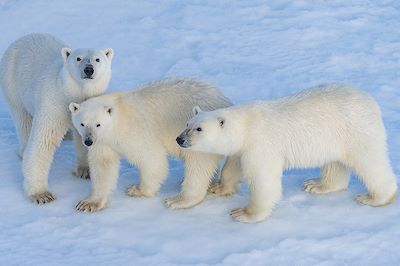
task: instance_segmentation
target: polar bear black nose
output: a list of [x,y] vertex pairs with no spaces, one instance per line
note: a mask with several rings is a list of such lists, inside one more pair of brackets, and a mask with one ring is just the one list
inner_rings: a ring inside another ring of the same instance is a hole
[[87,146],[91,146],[93,143],[94,142],[90,139],[85,139],[84,144]]
[[84,68],[84,72],[88,77],[89,75],[89,77],[93,75],[94,71],[94,69],[92,65],[89,65]]
[[176,141],[179,145],[183,145],[184,141],[185,143],[184,139],[178,136],[176,139]]

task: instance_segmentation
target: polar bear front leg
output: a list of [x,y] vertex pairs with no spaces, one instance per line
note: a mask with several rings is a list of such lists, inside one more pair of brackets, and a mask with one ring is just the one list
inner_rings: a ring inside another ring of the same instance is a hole
[[227,160],[222,170],[221,177],[220,181],[212,184],[208,190],[209,193],[219,196],[229,196],[233,194],[237,191],[240,181],[242,174],[239,157],[234,155],[227,158]]
[[213,154],[197,153],[192,152],[192,153],[186,155],[184,159],[185,163],[185,177],[182,186],[182,192],[175,196],[166,199],[165,202],[166,207],[173,209],[184,209],[193,207],[203,201],[207,193],[207,189],[210,183],[210,181],[218,169],[219,163],[223,157],[222,156]]
[[48,191],[48,176],[55,152],[67,130],[67,128],[62,120],[56,120],[57,114],[53,114],[54,116],[50,117],[48,115],[38,115],[34,118],[32,130],[23,157],[22,167],[24,178],[24,189],[32,201],[38,204],[44,204],[52,201],[56,198]]
[[89,179],[90,178],[89,169],[88,156],[88,152],[87,148],[83,145],[82,140],[82,138],[76,129],[74,127],[73,132],[73,138],[76,151],[77,158],[76,159],[76,167],[74,171],[73,170],[73,175],[79,178],[85,179]]
[[81,200],[76,206],[77,210],[85,212],[94,212],[103,209],[106,205],[109,193],[115,188],[117,181],[119,169],[120,157],[117,153],[110,148],[97,143],[89,149],[88,154],[89,164],[91,175],[92,192],[90,197],[84,200]]
[[231,216],[237,221],[245,223],[255,223],[266,219],[271,213],[273,208],[280,198],[282,193],[281,176],[282,178],[283,165],[275,159],[263,161],[264,158],[259,158],[255,157],[252,161],[249,157],[245,160],[241,160],[242,169],[245,176],[248,181],[250,190],[249,201],[248,205],[245,207],[233,209],[231,212]]

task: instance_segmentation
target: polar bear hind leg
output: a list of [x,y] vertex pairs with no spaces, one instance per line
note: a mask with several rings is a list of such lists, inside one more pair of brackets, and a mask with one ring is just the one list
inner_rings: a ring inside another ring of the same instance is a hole
[[[168,175],[168,161],[167,156],[164,150],[157,151],[155,147],[154,151],[141,161],[138,165],[140,172],[140,184],[130,186],[127,190],[127,194],[132,197],[153,197],[159,190],[161,185],[165,179]],[[130,160],[133,165],[135,160]]]
[[368,194],[364,195],[360,195],[356,197],[356,201],[361,204],[376,207],[387,205],[395,200],[397,188],[396,178],[391,168],[386,151],[372,149],[355,157],[352,167],[358,176],[368,189]]
[[252,176],[248,176],[247,179],[249,183],[250,195],[248,206],[232,209],[230,214],[232,218],[240,222],[247,223],[256,223],[264,220],[269,217],[275,205],[279,200],[282,192],[281,180],[282,170],[277,168],[267,174],[263,174]]
[[19,150],[18,154],[21,159],[22,159],[26,146],[28,141],[32,126],[32,116],[23,108],[19,109],[16,108],[12,111],[14,119],[17,133],[19,141]]
[[347,189],[349,181],[350,175],[348,168],[343,164],[339,162],[333,162],[327,164],[321,169],[321,173],[319,178],[306,180],[304,183],[304,190],[307,192],[317,194],[322,194],[339,191]]
[[220,181],[216,182],[209,187],[208,192],[209,194],[213,194],[217,196],[229,196],[235,193],[238,188],[240,181],[242,173],[240,166],[240,159],[236,156],[229,156],[222,170],[221,177]]
[[7,88],[3,88],[4,94],[7,99],[16,130],[19,143],[19,149],[18,156],[22,159],[24,151],[28,141],[32,126],[32,117],[27,110],[25,110],[24,106],[21,100],[15,95],[13,94],[17,92],[16,87],[7,83],[2,86],[8,86]]
[[[248,206],[233,209],[230,214],[232,218],[240,222],[247,223],[255,223],[264,220],[269,217],[275,205],[281,197],[282,191],[282,181],[281,183],[283,168],[283,163],[281,159],[273,153],[263,157],[257,156],[259,155],[256,151],[254,154],[250,154],[241,157],[241,166],[244,177],[248,182],[250,192]],[[270,150],[265,148],[261,150]]]
[[140,173],[140,183],[135,185],[130,186],[127,190],[127,194],[132,197],[153,197],[159,190],[161,185],[168,175],[168,154],[166,150],[160,143],[156,142],[148,143],[146,145],[147,150],[145,152],[141,152],[139,159],[137,153],[132,147],[132,153],[125,153],[124,155],[129,162],[133,165],[136,165]]
[[185,177],[182,186],[182,192],[175,196],[166,199],[165,202],[166,207],[173,209],[185,209],[193,207],[203,201],[207,193],[210,182],[217,170],[220,162],[223,157],[218,155],[202,153],[190,152],[184,156],[185,166]]

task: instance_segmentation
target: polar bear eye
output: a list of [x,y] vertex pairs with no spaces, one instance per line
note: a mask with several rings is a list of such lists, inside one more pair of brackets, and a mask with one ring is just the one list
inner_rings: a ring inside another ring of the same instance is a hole
[[100,127],[100,124],[97,124],[96,127]]
[[202,130],[202,129],[203,128],[199,127],[195,129],[199,132],[203,131]]
[[84,127],[84,124],[83,123],[79,124],[83,127]]
[[100,62],[100,59],[98,58],[96,58],[96,62]]
[[78,58],[76,59],[78,62],[82,60],[80,57],[76,57]]

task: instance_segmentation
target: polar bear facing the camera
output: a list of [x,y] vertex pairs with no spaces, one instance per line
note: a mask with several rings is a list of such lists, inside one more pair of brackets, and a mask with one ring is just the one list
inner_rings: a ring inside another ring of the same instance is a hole
[[[90,49],[80,49],[72,50],[61,41],[48,34],[30,34],[19,39],[12,43],[3,56],[0,67],[0,83],[6,100],[10,108],[16,129],[20,145],[19,154],[22,159],[22,170],[24,177],[24,187],[27,195],[36,203],[43,204],[54,200],[54,195],[48,191],[48,176],[54,153],[66,133],[72,126],[68,105],[73,101],[80,102],[90,97],[102,94],[107,88],[111,75],[111,63],[114,51],[110,48],[102,50]],[[80,135],[75,132],[74,137],[77,150],[77,167],[74,173],[80,177],[86,177],[88,173],[87,152],[80,139]]]
[[92,98],[80,104],[70,103],[70,109],[73,123],[88,148],[88,154],[92,186],[92,194],[88,199],[81,201],[76,208],[81,211],[98,211],[105,207],[110,192],[115,186],[118,177],[120,157],[124,157],[139,169],[140,175],[140,184],[131,186],[127,192],[129,196],[138,197],[152,197],[159,189],[161,184],[168,175],[168,154],[183,159],[185,164],[185,176],[182,185],[182,193],[166,200],[167,207],[174,209],[190,208],[200,203],[206,195],[209,183],[218,169],[222,156],[209,153],[200,153],[181,149],[175,140],[180,131],[184,128],[187,120],[192,117],[192,109],[198,105],[207,110],[211,110],[230,106],[231,102],[214,87],[205,82],[181,79],[164,79],[131,91],[106,94]]
[[187,127],[177,139],[180,145],[189,150],[227,155],[231,157],[231,174],[222,176],[221,181],[211,188],[211,192],[224,195],[233,193],[241,176],[249,181],[250,193],[249,202],[246,207],[234,209],[231,214],[237,221],[250,223],[262,221],[270,215],[273,208],[281,196],[281,177],[284,170],[292,168],[322,167],[320,177],[305,181],[304,188],[307,192],[319,194],[342,190],[348,187],[350,173],[352,169],[368,189],[368,194],[359,196],[356,199],[359,203],[372,206],[381,206],[391,203],[396,195],[397,183],[388,158],[385,129],[377,103],[368,94],[349,86],[334,84],[316,87],[285,98],[271,101],[260,101],[245,105],[226,108],[204,113],[197,107],[195,111],[199,113],[189,121]]

